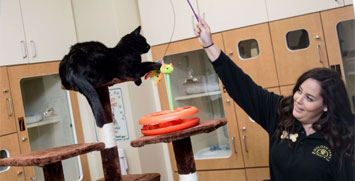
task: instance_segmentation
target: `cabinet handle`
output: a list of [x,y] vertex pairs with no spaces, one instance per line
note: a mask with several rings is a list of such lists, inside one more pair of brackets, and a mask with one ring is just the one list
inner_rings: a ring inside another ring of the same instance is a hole
[[243,139],[245,150],[245,152],[248,152],[246,141],[246,136],[244,134]]
[[37,56],[36,51],[36,46],[34,41],[32,40],[30,41],[32,48],[32,58],[35,58]]
[[230,99],[226,99],[226,103],[230,103]]
[[20,41],[22,54],[23,56],[21,57],[26,58],[28,54],[28,52],[27,47],[24,41]]
[[231,57],[233,55],[233,51],[230,51],[229,54]]
[[3,93],[6,93],[10,90],[7,89],[3,89]]
[[195,25],[194,16],[192,14],[192,26],[193,32],[195,29]]
[[22,142],[24,142],[28,140],[26,139],[28,138],[24,137],[22,138]]
[[20,175],[24,172],[21,171],[17,171],[17,175]]
[[235,141],[235,137],[232,137],[232,142],[234,153],[237,153],[236,148]]
[[323,62],[321,58],[320,47],[319,43],[317,46],[318,55],[319,61],[322,65],[323,63]]
[[340,76],[342,76],[341,69],[339,64],[335,64],[337,65],[332,65],[331,64],[330,69],[335,71],[339,73]]
[[13,114],[13,107],[11,98],[7,98],[9,108],[10,112],[8,116],[11,117]]

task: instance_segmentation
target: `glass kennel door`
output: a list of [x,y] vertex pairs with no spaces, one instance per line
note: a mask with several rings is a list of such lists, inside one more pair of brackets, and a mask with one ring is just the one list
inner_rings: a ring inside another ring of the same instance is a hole
[[[225,117],[220,87],[217,75],[208,59],[204,50],[196,50],[196,51],[180,53],[180,54],[171,55],[164,57],[164,63],[168,64],[173,63],[174,71],[170,74],[173,102],[174,108],[189,106],[194,106],[198,108],[199,112],[197,116],[200,117],[201,122],[208,120]],[[224,126],[208,134],[202,134],[191,137],[192,144],[195,160],[210,159],[226,158],[230,157],[232,153],[229,143],[229,139],[227,126]]]
[[[44,149],[73,144],[77,142],[75,135],[75,130],[71,111],[69,95],[68,91],[63,91],[61,88],[61,82],[58,74],[54,74],[52,75],[48,75],[36,77],[24,78],[20,82],[21,91],[25,114],[26,124],[30,143],[31,151],[41,150]],[[73,158],[62,161],[65,179],[66,180],[81,180],[82,174],[79,157],[75,157]],[[34,167],[36,180],[44,180],[42,168],[38,167]]]

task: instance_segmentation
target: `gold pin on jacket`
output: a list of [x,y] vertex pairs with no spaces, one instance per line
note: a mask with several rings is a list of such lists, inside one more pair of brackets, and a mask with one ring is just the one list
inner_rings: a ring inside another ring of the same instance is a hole
[[280,135],[281,139],[286,139],[286,138],[291,140],[292,142],[296,142],[298,137],[298,133],[293,134],[289,134],[287,131],[283,131],[281,137]]

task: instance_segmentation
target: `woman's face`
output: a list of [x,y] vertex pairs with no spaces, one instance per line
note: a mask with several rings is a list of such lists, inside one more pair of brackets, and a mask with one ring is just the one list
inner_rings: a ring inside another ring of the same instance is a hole
[[321,116],[324,111],[327,111],[327,106],[323,104],[323,99],[321,96],[321,87],[320,83],[316,80],[315,79],[309,78],[302,83],[299,88],[295,93],[293,97],[294,101],[293,116],[303,124],[312,124],[318,120]]

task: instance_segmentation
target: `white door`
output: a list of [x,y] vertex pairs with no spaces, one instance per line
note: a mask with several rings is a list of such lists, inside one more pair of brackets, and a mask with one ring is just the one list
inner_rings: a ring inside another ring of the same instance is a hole
[[18,0],[2,0],[0,3],[0,66],[2,65],[21,64],[28,63],[25,44],[25,38],[21,16],[20,5]]
[[218,0],[220,1],[212,0],[198,0],[198,5],[202,18],[203,16],[210,26],[212,32],[219,32],[236,28],[262,23],[268,21],[265,0],[254,0],[250,1],[236,0]]
[[[138,0],[140,12],[141,21],[143,29],[143,33],[147,40],[150,45],[156,45],[166,43],[170,41],[172,33],[173,33],[172,41],[175,41],[195,37],[193,30],[196,23],[197,22],[189,5],[187,1],[175,0]],[[190,0],[190,2],[197,14],[198,13],[197,9],[196,0]]]
[[266,0],[266,3],[269,17],[269,21],[271,21],[286,18],[310,13],[333,8],[344,6],[344,2],[340,0],[310,0],[312,1],[306,0]]
[[30,63],[48,61],[61,60],[64,55],[68,53],[70,46],[76,43],[76,38],[73,14],[70,0],[53,0],[49,1],[45,0],[20,0],[22,10],[24,25],[27,40],[28,50],[29,48]]

